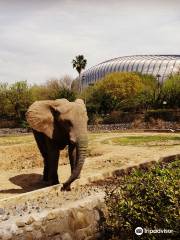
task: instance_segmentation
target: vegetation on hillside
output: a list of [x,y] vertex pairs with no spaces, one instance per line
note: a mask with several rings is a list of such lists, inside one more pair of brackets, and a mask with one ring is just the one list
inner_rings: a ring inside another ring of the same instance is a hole
[[[100,81],[86,88],[81,95],[86,102],[87,107],[91,122],[101,122],[105,120],[105,122],[115,122],[122,117],[123,113],[132,113],[137,112],[142,113],[151,110],[156,110],[156,112],[161,112],[161,115],[163,115],[161,108],[165,112],[167,108],[174,109],[178,109],[180,106],[180,98],[179,100],[180,92],[180,76],[179,74],[171,76],[163,83],[159,83],[155,77],[151,75],[143,75],[139,73],[129,72],[119,72],[115,73],[111,73],[107,75]],[[127,119],[131,121],[133,119]]]
[[66,76],[61,79],[52,79],[43,84],[39,85],[36,84],[32,85],[28,85],[27,81],[21,81],[10,84],[4,83],[0,83],[0,117],[7,119],[14,119],[20,122],[21,125],[23,125],[25,120],[25,113],[27,109],[34,101],[39,100],[51,99],[66,98],[71,101],[74,101],[76,98],[76,93],[71,90],[71,85],[73,80],[68,76]]
[[[176,110],[180,107],[180,75],[178,74],[170,76],[164,83],[159,84],[156,78],[150,75],[144,75],[132,72],[119,72],[117,73],[111,73],[105,76],[104,78],[80,92],[78,91],[81,89],[78,78],[73,81],[72,77],[66,76],[60,79],[52,79],[40,85],[28,85],[27,81],[20,81],[12,84],[0,83],[0,118],[13,119],[25,126],[25,113],[29,105],[36,100],[66,98],[71,101],[78,97],[83,98],[86,104],[88,112],[89,120],[92,123],[97,123],[101,122],[108,123],[114,123],[119,122],[119,119],[123,119],[128,122],[132,122],[134,112],[142,113],[146,112],[145,119],[150,119],[160,115],[169,121],[172,120],[172,112],[167,109]],[[81,70],[85,67],[86,62],[84,58],[79,59],[74,59],[73,65],[79,71],[79,61],[82,62]],[[177,117],[174,121],[177,121]]]

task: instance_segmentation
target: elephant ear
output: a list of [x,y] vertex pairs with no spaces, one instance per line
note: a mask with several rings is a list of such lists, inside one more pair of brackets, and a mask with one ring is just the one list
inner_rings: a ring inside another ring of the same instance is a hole
[[37,101],[32,104],[29,108],[26,114],[26,118],[31,128],[39,132],[41,132],[43,133],[50,138],[52,138],[54,129],[54,121],[53,110],[56,112],[63,113],[69,110],[69,106],[68,105],[69,101],[65,99],[58,99],[56,100],[49,100]]
[[27,111],[26,116],[27,121],[32,129],[37,130],[35,131],[41,132],[48,136],[48,137],[52,138],[54,126],[53,128],[53,116],[51,112],[50,107],[53,103],[53,101],[49,100],[45,100],[43,101],[37,101],[32,104]]

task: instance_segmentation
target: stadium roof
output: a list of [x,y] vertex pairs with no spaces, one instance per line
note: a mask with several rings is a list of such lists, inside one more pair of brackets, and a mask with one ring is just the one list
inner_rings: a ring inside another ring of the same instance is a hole
[[82,73],[82,82],[83,86],[86,86],[97,81],[105,76],[106,74],[114,72],[139,72],[143,74],[150,74],[156,76],[158,76],[160,81],[164,81],[169,75],[180,71],[180,55],[176,55],[172,54],[174,55],[140,55],[124,56],[111,59],[100,63],[86,70]]

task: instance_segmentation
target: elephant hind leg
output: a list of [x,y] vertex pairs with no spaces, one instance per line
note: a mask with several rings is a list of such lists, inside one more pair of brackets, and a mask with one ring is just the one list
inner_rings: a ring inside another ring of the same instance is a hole
[[49,182],[49,185],[54,185],[59,183],[57,171],[58,167],[59,155],[59,150],[53,141],[46,136],[42,133],[38,132],[34,130],[33,133],[39,149],[44,160],[44,167],[43,180]]
[[43,158],[44,162],[43,180],[46,181],[48,181],[48,174],[49,176],[48,169],[49,169],[48,162],[48,155],[46,143],[46,136],[42,133],[38,132],[34,130],[33,129],[33,133],[37,144],[40,152]]
[[49,168],[48,177],[50,185],[54,185],[59,183],[58,175],[57,171],[58,171],[59,153],[59,149],[49,140],[47,145],[48,147],[48,166]]

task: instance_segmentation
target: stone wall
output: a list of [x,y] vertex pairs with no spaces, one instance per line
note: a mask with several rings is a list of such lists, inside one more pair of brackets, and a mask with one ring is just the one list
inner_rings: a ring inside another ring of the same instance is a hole
[[130,123],[112,124],[102,124],[92,125],[88,125],[88,130],[91,132],[109,132],[114,131],[133,130],[140,130],[145,131],[149,130],[156,131],[168,131],[172,130],[179,131],[180,127],[180,123],[172,122],[167,122],[155,123],[151,124],[149,123],[141,122],[139,123]]
[[88,125],[88,130],[91,132],[100,132],[98,131],[109,132],[119,130],[125,130],[130,129],[132,128],[131,123],[123,123],[119,124],[104,124],[92,125]]
[[53,239],[58,240],[91,240],[99,238],[98,223],[100,219],[100,214],[99,209],[102,209],[104,204],[103,195],[98,193],[96,196],[87,197],[86,199],[74,202],[69,206],[63,207],[49,211],[47,211],[37,214],[31,215],[31,216],[15,218],[14,221],[5,222],[1,223],[0,228],[0,239],[6,240],[10,239],[17,240],[27,240],[34,239],[49,240]]

